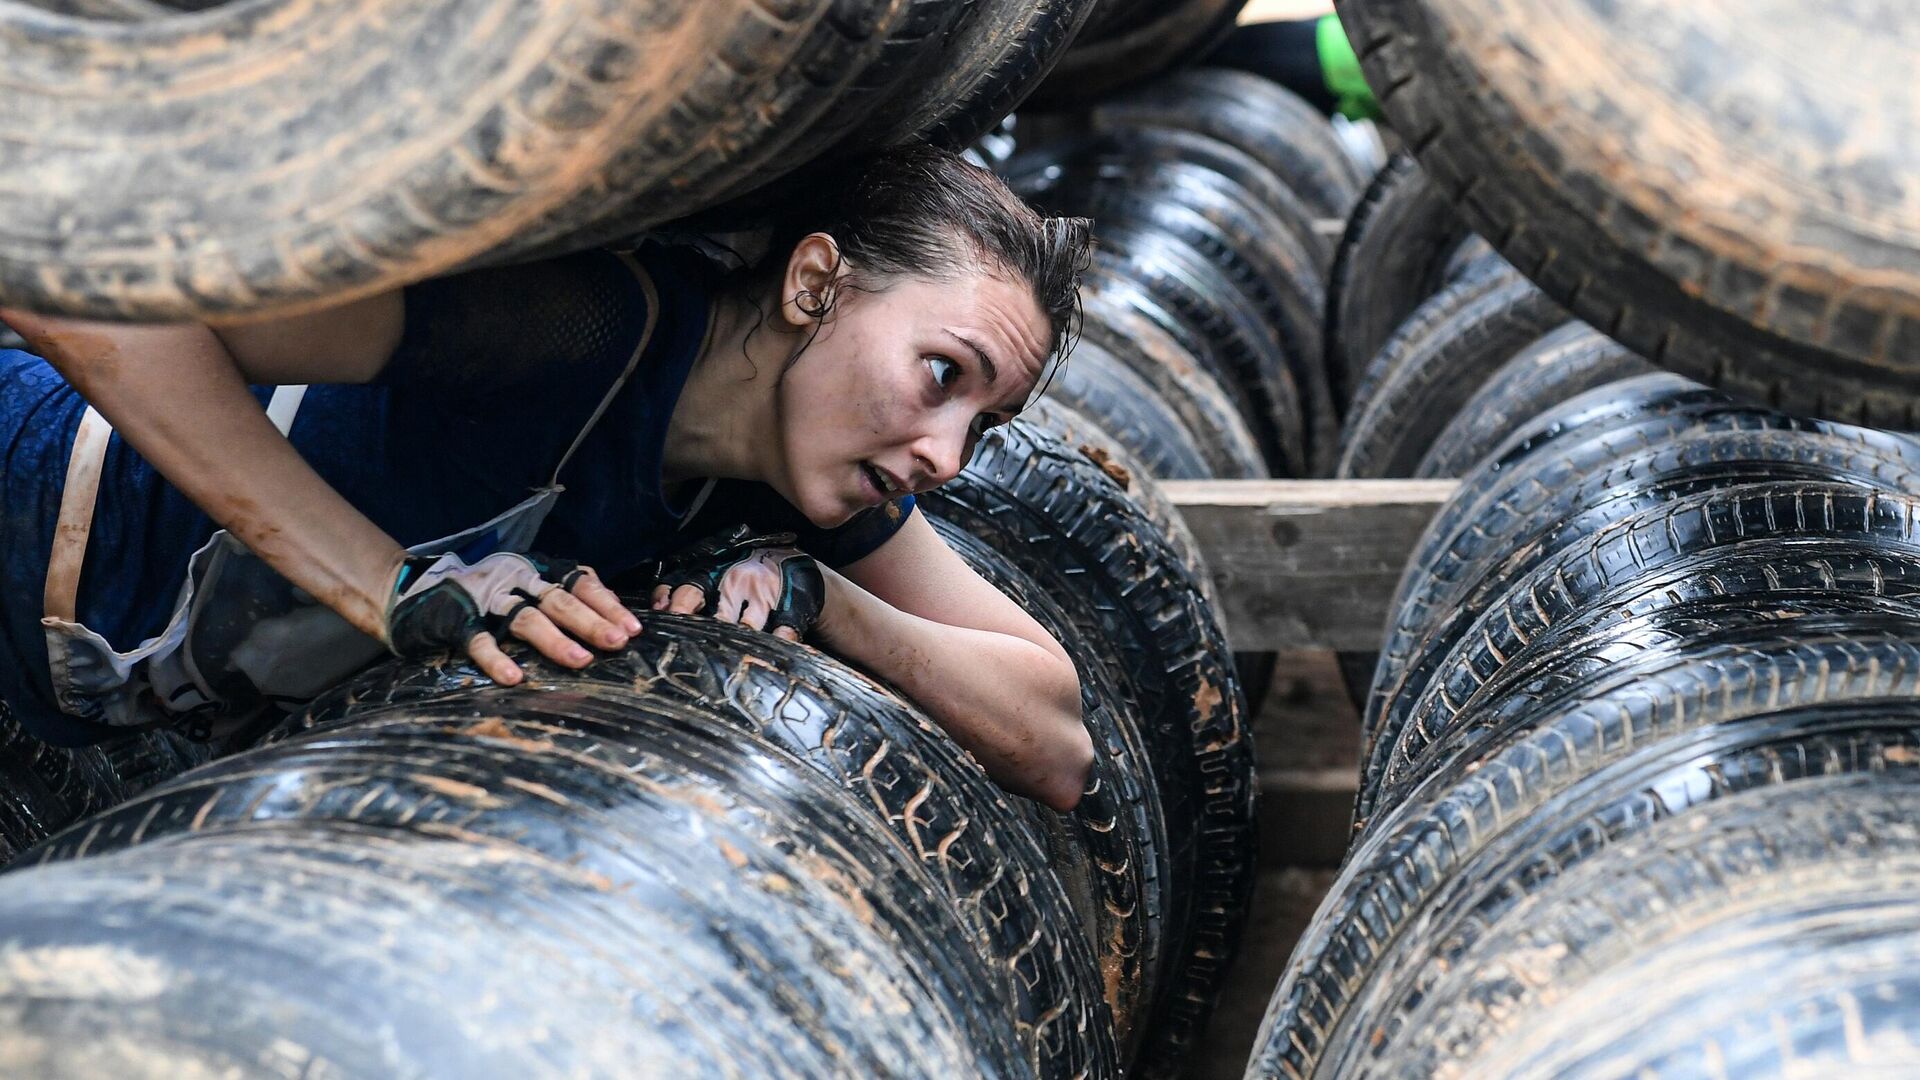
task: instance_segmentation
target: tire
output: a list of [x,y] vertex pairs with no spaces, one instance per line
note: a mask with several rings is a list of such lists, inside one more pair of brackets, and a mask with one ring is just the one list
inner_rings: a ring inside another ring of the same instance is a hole
[[1920,423],[1920,217],[1897,177],[1912,174],[1911,147],[1920,144],[1920,111],[1907,93],[1914,28],[1865,4],[1815,9],[1783,6],[1728,20],[1716,11],[1642,1],[1591,9],[1557,2],[1430,4],[1415,0],[1345,0],[1340,13],[1383,108],[1424,167],[1477,231],[1573,314],[1655,362],[1791,410],[1904,429]]
[[[1604,863],[1613,845],[1635,840],[1668,816],[1696,813],[1666,793],[1699,790],[1714,806],[1768,781],[1788,787],[1817,779],[1836,759],[1795,750],[1835,745],[1834,730],[1911,723],[1914,670],[1920,651],[1911,620],[1853,616],[1820,641],[1780,634],[1752,636],[1634,669],[1639,682],[1617,678],[1583,704],[1518,730],[1500,747],[1448,767],[1357,846],[1301,944],[1271,1003],[1248,1076],[1335,1077],[1365,1050],[1355,1032],[1382,1030],[1381,1057],[1393,1056],[1406,1036],[1398,1026],[1379,1027],[1395,998],[1407,1005],[1406,987],[1432,983],[1444,963],[1423,974],[1409,969],[1438,944],[1471,942],[1497,927],[1526,921],[1517,913],[1482,928],[1459,923],[1460,913],[1491,909],[1488,899],[1505,884],[1509,911],[1583,864]],[[1837,758],[1840,769],[1894,765],[1902,755],[1864,747]],[[1762,760],[1780,762],[1784,769],[1757,771],[1737,765]],[[1720,770],[1727,783],[1688,784]],[[1650,815],[1629,808],[1663,800]]]
[[1750,410],[1724,410],[1681,409],[1587,439],[1562,440],[1556,453],[1517,460],[1501,473],[1481,473],[1493,481],[1461,494],[1471,511],[1450,513],[1426,536],[1396,595],[1366,729],[1372,733],[1404,689],[1419,693],[1418,653],[1456,624],[1465,608],[1486,603],[1501,583],[1565,545],[1569,539],[1672,497],[1745,478],[1789,475],[1807,479],[1853,479],[1895,489],[1908,480],[1915,452],[1878,433]]
[[1482,386],[1435,440],[1414,475],[1424,478],[1458,477],[1466,474],[1526,423],[1554,406],[1594,388],[1655,370],[1652,365],[1577,321],[1551,332],[1517,354]]
[[1253,760],[1242,701],[1224,639],[1187,568],[1109,475],[1071,448],[1018,423],[996,429],[979,443],[973,461],[959,479],[925,495],[919,504],[930,517],[958,525],[997,551],[1059,602],[1085,638],[1107,641],[1116,660],[1116,681],[1130,699],[1140,703],[1139,728],[1146,740],[1169,836],[1183,839],[1171,855],[1171,880],[1189,883],[1169,902],[1166,919],[1169,956],[1135,1072],[1153,1076],[1178,1074],[1211,1009],[1226,962],[1234,953],[1244,922],[1253,878],[1255,834]]
[[1405,687],[1423,686],[1418,695],[1396,690],[1383,712],[1369,747],[1355,813],[1358,823],[1370,819],[1385,785],[1400,777],[1433,739],[1459,698],[1441,699],[1447,673],[1466,677],[1456,659],[1469,653],[1511,656],[1568,618],[1634,588],[1634,582],[1671,568],[1682,569],[1720,549],[1770,547],[1771,538],[1783,537],[1805,545],[1826,537],[1911,549],[1912,514],[1920,513],[1920,504],[1907,495],[1867,488],[1859,478],[1842,483],[1770,482],[1707,490],[1667,501],[1599,529],[1514,576],[1502,580],[1488,603],[1429,635],[1402,679]]
[[82,817],[101,811],[211,758],[211,749],[166,731],[124,735],[91,746],[72,748],[53,746],[24,731],[5,705],[0,703],[0,868],[25,850]]
[[1336,248],[1328,283],[1328,307],[1324,335],[1328,376],[1338,402],[1346,409],[1369,364],[1401,324],[1428,298],[1448,283],[1450,259],[1470,235],[1466,225],[1408,155],[1397,154],[1374,176],[1352,211]]
[[[770,744],[854,796],[858,805],[871,806],[901,849],[915,854],[940,881],[966,927],[966,942],[995,976],[985,986],[1007,1010],[1004,1023],[1019,1030],[1024,1055],[1039,1075],[1062,1075],[1113,1059],[1112,1032],[1086,930],[1024,813],[940,730],[895,695],[811,650],[707,619],[655,615],[627,648],[579,672],[560,670],[530,655],[515,654],[537,677],[529,682],[570,710],[579,697],[630,708],[633,687],[645,687],[647,705],[705,712],[749,736],[748,745]],[[317,703],[300,724],[308,729],[356,731],[371,710],[407,713],[459,707],[477,673],[464,663],[390,665],[358,678]]]
[[1186,429],[1198,439],[1211,477],[1231,479],[1263,478],[1268,474],[1257,443],[1240,414],[1234,400],[1206,366],[1134,302],[1138,291],[1112,289],[1105,280],[1082,286],[1084,321],[1081,340],[1099,345],[1150,385],[1150,393],[1177,413]]
[[[1583,394],[1527,424],[1467,478],[1428,524],[1404,570],[1388,609],[1393,614],[1382,654],[1341,654],[1342,675],[1361,710],[1363,747],[1376,738],[1384,696],[1406,666],[1408,643],[1399,628],[1410,597],[1429,575],[1444,575],[1450,570],[1440,560],[1462,531],[1483,518],[1496,523],[1501,513],[1526,514],[1577,477],[1625,453],[1697,424],[1710,427],[1715,417],[1725,417],[1729,426],[1751,417],[1757,427],[1778,414],[1735,404],[1726,396],[1675,375],[1665,373],[1634,378]],[[1540,486],[1522,483],[1533,467],[1542,470]],[[1409,613],[1407,626],[1423,628],[1423,614]]]
[[[1332,257],[1332,245],[1318,228],[1319,215],[1272,167],[1232,143],[1206,132],[1152,122],[1144,115],[1139,122],[1116,122],[1102,127],[1098,133],[1056,138],[1038,142],[1027,161],[1047,162],[1050,157],[1086,151],[1090,147],[1104,147],[1106,159],[1135,175],[1149,173],[1152,163],[1193,166],[1231,182],[1227,187],[1242,201],[1271,212],[1284,232],[1311,256],[1313,288],[1324,294],[1324,268]],[[1260,235],[1231,237],[1242,244],[1272,235],[1275,222],[1262,219],[1256,226]],[[1029,176],[1039,169],[1027,168]]]
[[965,6],[971,9],[947,41],[940,63],[918,89],[902,96],[895,108],[866,129],[875,145],[891,145],[920,137],[957,150],[971,143],[1022,104],[1060,60],[1097,5],[1093,0],[985,0]]
[[[50,1042],[93,1017],[70,1002],[140,1006],[107,1023],[152,1048],[209,1048],[241,1057],[264,1028],[325,1059],[381,1054],[387,1067],[366,1075],[618,1074],[645,1060],[675,1074],[921,1075],[921,1069],[955,1067],[1015,1076],[1030,1067],[994,983],[1008,978],[975,956],[941,877],[834,781],[705,707],[635,695],[629,685],[613,696],[480,690],[360,716],[351,724],[201,768],[47,844],[39,866],[9,875],[4,930],[12,956],[88,946],[212,996],[151,993],[128,1003],[109,981],[63,996],[9,969],[12,999],[53,999],[15,1023]],[[207,1024],[201,1006],[230,994],[240,1014]],[[1044,980],[1046,962],[1022,961]]]
[[1101,229],[1093,263],[1105,276],[1131,280],[1208,342],[1210,355],[1224,368],[1223,375],[1244,407],[1243,418],[1255,435],[1272,476],[1305,476],[1310,474],[1306,420],[1297,387],[1291,382],[1287,359],[1272,328],[1263,324],[1251,300],[1241,294],[1226,274],[1188,244],[1159,230],[1112,222]]
[[[667,178],[707,154],[778,128],[792,109],[768,110],[769,91],[791,89],[779,73],[811,44],[831,3],[794,0],[774,19],[757,0],[692,5],[666,0],[621,4],[574,0],[552,5],[438,2],[403,6],[371,0],[348,10],[302,1],[265,17],[257,7],[236,4],[181,18],[92,25],[11,4],[0,18],[10,73],[20,81],[0,113],[0,224],[0,299],[27,309],[114,319],[172,320],[298,310],[395,287],[485,255],[543,222],[585,223],[569,215],[602,208],[606,191],[661,191]],[[635,63],[642,56],[688,58],[678,63]],[[139,198],[128,201],[128,176],[140,176]]]
[[1097,424],[1107,435],[1140,461],[1145,470],[1142,479],[1206,479],[1213,475],[1198,437],[1187,429],[1179,416],[1155,394],[1152,387],[1103,348],[1083,338],[1075,349],[1072,361],[1059,370],[1048,392],[1062,404]]
[[[1145,131],[1080,142],[1015,166],[1016,189],[1052,212],[1094,218],[1101,236],[1132,225],[1175,236],[1220,269],[1257,312],[1285,361],[1284,372],[1263,371],[1247,390],[1264,408],[1282,410],[1272,418],[1275,426],[1293,421],[1284,400],[1293,397],[1306,425],[1308,468],[1329,467],[1338,437],[1338,423],[1317,357],[1321,354],[1320,313],[1325,301],[1311,252],[1295,242],[1281,221],[1263,211],[1247,191],[1218,173],[1182,160],[1186,146],[1203,155],[1210,149],[1199,136]],[[1283,378],[1291,387],[1272,385]]]
[[1114,99],[1102,101],[1091,110],[1089,122],[1095,130],[1110,131],[1155,127],[1188,131],[1227,143],[1260,162],[1307,206],[1315,218],[1346,219],[1360,200],[1367,181],[1337,138],[1326,117],[1284,87],[1256,75],[1219,68],[1200,68],[1177,72]]
[[[1382,1065],[1399,1075],[1428,1075],[1444,1061],[1468,1062],[1492,1075],[1617,1076],[1625,1058],[1638,1075],[1681,1075],[1693,1061],[1732,1058],[1728,1075],[1785,1077],[1829,1070],[1841,1075],[1900,1075],[1913,1067],[1912,946],[1917,937],[1911,897],[1917,870],[1907,818],[1920,804],[1912,769],[1897,762],[1913,752],[1910,711],[1888,707],[1885,728],[1841,738],[1783,739],[1766,758],[1821,758],[1833,774],[1753,790],[1690,809],[1530,892],[1525,919],[1504,923],[1480,941],[1397,1024],[1408,1038]],[[1791,1018],[1796,1020],[1790,1049],[1759,1033]],[[1878,1005],[1858,1021],[1848,1018],[1849,1005],[1863,999]],[[1731,1049],[1716,1055],[1707,1040],[1730,1038]],[[1737,762],[1747,772],[1759,772],[1760,762]]]
[[1105,35],[1075,42],[1050,79],[1035,92],[1034,101],[1039,108],[1057,108],[1100,103],[1116,92],[1180,65],[1202,58],[1230,33],[1246,0],[1178,0],[1161,6],[1151,17],[1139,18],[1113,28]]
[[1478,389],[1502,366],[1532,342],[1565,320],[1565,312],[1532,285],[1507,274],[1451,286],[1422,305],[1375,357],[1354,396],[1337,473],[1348,478],[1411,477],[1436,438]]

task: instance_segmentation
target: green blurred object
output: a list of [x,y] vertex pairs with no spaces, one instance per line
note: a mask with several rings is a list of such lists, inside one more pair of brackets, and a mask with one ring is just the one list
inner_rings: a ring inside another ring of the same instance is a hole
[[1336,100],[1337,111],[1352,120],[1380,119],[1381,112],[1378,102],[1366,81],[1358,59],[1337,15],[1329,13],[1318,19],[1316,25],[1316,45],[1321,70],[1327,87]]

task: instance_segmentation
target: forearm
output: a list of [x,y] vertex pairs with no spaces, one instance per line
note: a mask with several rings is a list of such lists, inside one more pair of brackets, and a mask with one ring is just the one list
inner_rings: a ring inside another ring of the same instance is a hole
[[1092,758],[1092,745],[1081,718],[1079,681],[1071,663],[1032,642],[1012,635],[946,625],[898,610],[825,567],[827,600],[813,634],[832,653],[892,684],[927,711],[1003,787],[1064,811],[1078,802]]
[[9,312],[4,315],[156,470],[271,566],[366,633],[384,640],[386,596],[404,553],[392,539],[350,505],[317,475],[266,417],[231,358],[210,329],[192,326],[141,327],[42,318]]

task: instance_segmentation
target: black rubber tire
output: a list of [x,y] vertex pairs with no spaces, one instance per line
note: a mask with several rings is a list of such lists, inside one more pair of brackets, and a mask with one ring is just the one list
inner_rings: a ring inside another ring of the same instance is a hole
[[1098,344],[1082,339],[1075,349],[1071,361],[1057,372],[1047,394],[1094,423],[1143,464],[1145,476],[1160,479],[1206,479],[1214,475],[1199,437],[1186,427],[1181,417],[1156,394],[1152,386]]
[[83,817],[108,808],[157,783],[211,759],[212,749],[165,731],[127,734],[85,747],[70,748],[51,745],[26,732],[0,702],[0,868],[28,848]]
[[[1106,148],[1109,159],[1139,174],[1153,163],[1176,163],[1197,167],[1230,181],[1236,197],[1266,209],[1310,257],[1315,285],[1324,294],[1324,269],[1332,257],[1332,242],[1320,231],[1318,213],[1268,165],[1233,143],[1204,132],[1151,122],[1143,117],[1140,122],[1107,124],[1096,133],[1079,133],[1035,140],[1028,160],[1041,162],[1089,144]],[[1271,231],[1275,222],[1262,220],[1257,226],[1263,235]],[[1010,164],[1007,171],[1011,176],[1017,165]],[[1236,237],[1238,243],[1250,238]]]
[[1084,317],[1082,341],[1099,345],[1149,384],[1152,393],[1180,416],[1183,424],[1198,440],[1213,478],[1250,479],[1266,477],[1267,469],[1256,440],[1239,411],[1232,396],[1203,362],[1185,350],[1166,328],[1135,304],[1139,290],[1113,288],[1110,278],[1086,282],[1081,289]]
[[1490,378],[1437,437],[1414,474],[1420,478],[1462,477],[1534,418],[1561,403],[1597,387],[1654,371],[1652,365],[1583,324],[1575,321],[1545,335],[1519,353]]
[[1385,112],[1426,169],[1476,230],[1573,314],[1655,362],[1786,408],[1895,428],[1920,427],[1920,213],[1905,187],[1920,134],[1920,107],[1906,91],[1920,30],[1871,4],[1783,5],[1734,20],[1697,7],[1640,0],[1591,8],[1549,0],[1434,4],[1418,0],[1341,0],[1340,14]]
[[[1449,964],[1410,970],[1442,942],[1464,944],[1485,932],[1458,922],[1458,914],[1480,908],[1504,885],[1509,909],[1562,874],[1676,815],[1691,814],[1684,791],[1718,801],[1756,783],[1798,784],[1832,769],[1895,767],[1904,754],[1829,737],[1866,719],[1869,731],[1890,721],[1910,730],[1919,651],[1910,619],[1854,616],[1820,636],[1750,635],[1686,655],[1634,666],[1632,679],[1611,678],[1579,706],[1513,730],[1503,745],[1440,772],[1355,848],[1271,1002],[1248,1076],[1301,1078],[1343,1075],[1366,1050],[1354,1032],[1380,1030],[1380,1049],[1392,1055],[1405,1035],[1379,1023],[1397,984],[1430,984]],[[1797,753],[1795,746],[1839,748],[1840,757]],[[1773,770],[1721,766],[1775,762]],[[1632,813],[1636,801],[1653,812]]]
[[[1277,217],[1267,212],[1247,189],[1203,163],[1233,155],[1231,148],[1195,134],[1147,129],[1099,137],[1051,148],[1016,163],[1010,170],[1016,190],[1052,212],[1093,218],[1098,236],[1126,226],[1156,229],[1181,240],[1214,264],[1256,309],[1286,361],[1285,373],[1267,373],[1248,390],[1270,410],[1291,393],[1305,423],[1309,469],[1329,469],[1340,429],[1319,360],[1324,295],[1312,254]],[[1292,383],[1291,391],[1269,385],[1281,376]],[[1292,418],[1275,416],[1275,425]]]
[[1096,0],[983,0],[965,5],[969,10],[947,41],[939,64],[920,87],[903,95],[894,107],[865,130],[874,145],[890,145],[921,137],[956,150],[970,144],[1020,106],[1061,60],[1097,5]]
[[1253,157],[1296,194],[1316,218],[1346,219],[1361,199],[1366,180],[1324,116],[1284,87],[1255,75],[1221,68],[1200,68],[1176,72],[1122,96],[1099,103],[1088,116],[1094,130],[1112,131],[1144,127],[1160,127],[1192,132],[1224,142]]
[[1255,875],[1254,764],[1244,705],[1223,635],[1183,561],[1108,474],[1073,448],[1016,422],[982,438],[971,464],[958,480],[926,494],[919,505],[933,518],[949,520],[986,542],[1058,601],[1086,638],[1105,641],[1117,660],[1116,682],[1141,708],[1138,724],[1147,741],[1168,835],[1180,839],[1170,854],[1171,879],[1188,885],[1172,895],[1166,912],[1168,959],[1135,1072],[1150,1076],[1178,1075],[1213,1006],[1225,968],[1238,944]]
[[[975,955],[940,861],[921,857],[850,796],[851,784],[742,731],[711,704],[634,693],[630,687],[526,694],[490,688],[362,715],[350,724],[206,766],[53,840],[0,891],[10,952],[90,946],[203,993],[150,994],[104,1028],[176,1052],[201,1046],[242,1056],[260,1027],[323,1059],[383,1061],[366,1075],[618,1074],[645,1060],[671,1073],[924,1075],[924,1069],[962,1068],[1015,1076],[1030,1068],[999,986],[1055,976],[1056,960],[1017,950],[1018,972],[996,970]],[[56,995],[26,978],[26,1033],[57,1039],[117,995],[111,982],[93,982],[90,993]],[[711,679],[739,666],[736,646],[680,663]],[[929,781],[912,773],[899,792],[860,791],[885,805],[902,804]],[[1023,854],[1037,886],[1052,883],[1035,847]],[[229,998],[234,1010],[209,1023],[203,1003]],[[831,708],[809,715],[834,732]],[[248,994],[265,977],[275,989]]]
[[1422,302],[1446,285],[1450,261],[1470,233],[1465,224],[1407,154],[1397,154],[1375,175],[1353,209],[1337,246],[1328,281],[1328,307],[1324,335],[1328,376],[1339,404],[1348,407],[1369,363],[1398,328]]
[[1567,318],[1559,306],[1526,281],[1504,274],[1450,286],[1426,302],[1395,334],[1374,359],[1356,392],[1347,420],[1338,473],[1347,478],[1411,477],[1438,435],[1487,380],[1520,351]]
[[[1218,605],[1218,595],[1194,537],[1180,513],[1142,463],[1097,424],[1056,400],[1044,398],[1022,413],[1022,421],[1075,448],[1117,482],[1146,517],[1164,535],[1210,605]],[[1257,717],[1272,687],[1279,661],[1273,652],[1235,652],[1232,661],[1246,701],[1245,715]]]
[[[1727,764],[1759,786],[1658,821],[1572,870],[1528,890],[1525,919],[1506,920],[1467,950],[1396,1025],[1406,1039],[1381,1065],[1393,1075],[1435,1075],[1462,1061],[1477,1075],[1550,1075],[1596,1080],[1632,1067],[1637,1075],[1680,1076],[1699,1060],[1732,1060],[1725,1075],[1751,1077],[1906,1075],[1914,1068],[1913,943],[1920,938],[1911,900],[1920,869],[1909,822],[1920,805],[1920,780],[1903,760],[1915,754],[1911,709],[1886,704],[1881,727],[1789,737]],[[1767,763],[1809,761],[1807,778],[1769,784]],[[1790,1049],[1761,1032],[1791,1022]],[[1716,1056],[1710,1041],[1721,1038],[1732,1044]],[[1849,1016],[1849,1006],[1865,1000],[1875,1005]]]
[[[994,973],[994,996],[1008,1005],[1026,1055],[1041,1075],[1067,1075],[1091,1061],[1112,1060],[1111,1030],[1084,921],[1050,868],[1028,814],[995,786],[965,752],[900,697],[819,653],[708,619],[655,615],[627,648],[577,672],[560,669],[516,648],[513,654],[535,674],[531,686],[570,709],[580,697],[623,703],[644,686],[646,703],[704,712],[790,754],[874,809],[901,847],[928,864],[958,908],[970,945]],[[463,700],[477,678],[469,664],[448,662],[380,667],[340,687],[298,722],[305,729],[356,731],[370,709],[416,712]]]
[[1740,409],[1684,408],[1584,440],[1560,440],[1558,451],[1514,462],[1490,483],[1461,494],[1474,508],[1439,521],[1424,540],[1397,593],[1364,726],[1370,741],[1387,717],[1424,692],[1431,672],[1424,665],[1452,646],[1464,621],[1487,606],[1506,583],[1587,534],[1677,496],[1754,479],[1848,480],[1897,491],[1916,480],[1911,471],[1920,452],[1897,438],[1870,431]]
[[1288,360],[1273,329],[1263,323],[1253,301],[1241,294],[1227,275],[1188,244],[1159,230],[1112,222],[1101,229],[1093,265],[1109,276],[1133,281],[1209,343],[1211,356],[1225,369],[1221,373],[1243,406],[1243,417],[1255,435],[1272,476],[1311,476],[1306,423],[1297,388],[1290,378]]
[[[0,35],[16,85],[0,112],[0,233],[0,300],[24,308],[110,318],[159,320],[296,309],[394,287],[481,256],[525,233],[577,228],[607,211],[606,191],[667,193],[669,177],[777,133],[816,98],[798,88],[788,66],[831,43],[830,0],[796,0],[769,14],[762,0],[698,4],[577,0],[548,5],[484,2],[335,5],[293,0],[271,10],[239,3],[179,18],[90,23],[10,4],[0,16]],[[129,176],[139,176],[138,197],[129,199]]]
[[1140,15],[1109,26],[1105,33],[1076,41],[1052,76],[1032,95],[1036,108],[1059,108],[1103,102],[1121,89],[1147,80],[1162,72],[1204,57],[1231,31],[1246,0],[1173,0],[1153,6],[1139,5]]
[[1405,764],[1418,758],[1459,702],[1446,683],[1449,676],[1464,678],[1463,658],[1517,655],[1521,646],[1589,608],[1602,607],[1651,576],[1671,568],[1679,570],[1733,546],[1745,552],[1770,545],[1779,537],[1807,543],[1824,537],[1911,548],[1920,538],[1911,535],[1920,511],[1920,497],[1869,488],[1863,478],[1839,483],[1781,481],[1712,489],[1666,501],[1575,539],[1570,526],[1568,544],[1489,590],[1489,600],[1430,632],[1402,677],[1406,688],[1421,687],[1416,694],[1397,689],[1383,708],[1367,752],[1354,820],[1364,823],[1372,816],[1384,785],[1409,772]]

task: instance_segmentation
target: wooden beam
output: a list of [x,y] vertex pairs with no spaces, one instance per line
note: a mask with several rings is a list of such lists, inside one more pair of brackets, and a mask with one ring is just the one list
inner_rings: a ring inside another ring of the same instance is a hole
[[1397,581],[1423,529],[1457,486],[1455,480],[1257,481],[1166,481],[1162,485],[1193,532],[1212,576],[1229,640],[1239,650],[1263,650],[1310,647],[1368,652],[1378,647]]

